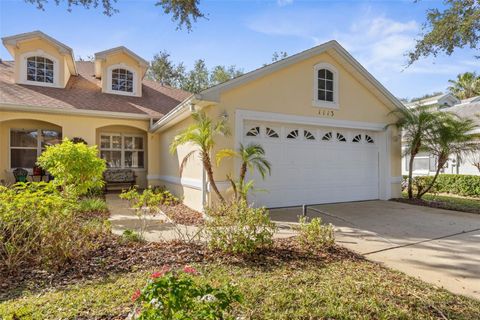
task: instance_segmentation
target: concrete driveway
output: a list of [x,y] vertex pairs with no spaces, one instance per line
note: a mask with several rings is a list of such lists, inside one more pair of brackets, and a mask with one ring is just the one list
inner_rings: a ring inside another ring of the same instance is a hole
[[[337,243],[364,255],[371,260],[383,263],[387,266],[446,289],[452,292],[469,296],[480,300],[480,215],[423,207],[388,201],[367,201],[311,206],[306,213],[310,217],[321,217],[324,222],[331,223],[335,226]],[[301,212],[301,208],[271,209],[271,218],[282,226],[287,226],[298,221],[297,217]],[[285,234],[287,233],[285,228],[281,228]]]

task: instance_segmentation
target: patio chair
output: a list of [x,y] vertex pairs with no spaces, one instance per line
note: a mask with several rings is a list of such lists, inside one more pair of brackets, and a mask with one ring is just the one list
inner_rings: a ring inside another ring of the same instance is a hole
[[28,171],[22,168],[17,168],[13,170],[13,174],[15,178],[15,182],[27,182],[28,172]]

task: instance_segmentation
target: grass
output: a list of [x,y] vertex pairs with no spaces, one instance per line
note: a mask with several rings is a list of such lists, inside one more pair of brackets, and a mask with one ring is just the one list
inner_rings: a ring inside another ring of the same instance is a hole
[[[240,316],[244,319],[445,319],[475,319],[480,313],[480,302],[472,299],[452,294],[444,290],[434,288],[420,281],[365,260],[342,260],[321,265],[312,261],[286,263],[272,268],[267,265],[262,267],[251,267],[243,265],[225,265],[214,263],[197,266],[200,272],[199,281],[207,281],[216,286],[229,282],[234,282],[244,297],[243,303],[235,308],[235,316]],[[150,272],[130,272],[94,282],[87,282],[42,293],[25,293],[22,297],[0,303],[0,315],[4,315],[4,319],[12,319],[14,312],[21,319],[48,319],[95,318],[121,315],[125,316],[133,306],[130,297],[134,290],[143,286]]]
[[[425,194],[422,198],[425,202],[425,204],[430,204],[435,207],[451,210],[455,210],[460,211],[480,214],[480,199],[467,198],[463,197],[455,196],[443,195],[429,194]],[[407,194],[404,192],[402,197],[407,198]]]

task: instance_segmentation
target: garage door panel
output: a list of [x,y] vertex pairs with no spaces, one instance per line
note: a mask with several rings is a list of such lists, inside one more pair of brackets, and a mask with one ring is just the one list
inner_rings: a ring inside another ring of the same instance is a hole
[[[264,189],[268,191],[255,193],[250,196],[250,200],[259,206],[276,207],[283,206],[378,199],[379,189],[379,153],[378,146],[374,143],[368,143],[365,139],[366,132],[361,130],[354,130],[350,132],[344,129],[329,128],[325,129],[319,128],[318,130],[308,129],[312,132],[341,132],[346,138],[345,142],[335,141],[336,134],[332,134],[332,141],[325,141],[321,140],[322,135],[316,134],[316,141],[304,139],[303,129],[299,129],[298,139],[286,139],[286,137],[266,138],[264,132],[256,137],[249,138],[243,141],[254,142],[262,145],[266,152],[266,158],[272,163],[272,175],[263,180],[258,173],[249,174],[248,179],[254,179],[256,189]],[[291,132],[292,125],[285,125],[281,131],[282,124],[276,124],[277,132]],[[352,137],[360,134],[363,138],[361,143],[352,143]],[[367,133],[371,137],[375,137],[375,133]],[[259,125],[262,129],[266,126]]]

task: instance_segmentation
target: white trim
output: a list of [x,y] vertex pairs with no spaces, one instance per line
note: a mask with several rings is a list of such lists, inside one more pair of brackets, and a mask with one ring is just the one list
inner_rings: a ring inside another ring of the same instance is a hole
[[395,176],[390,178],[390,183],[393,184],[398,184],[402,182],[403,181],[403,177],[401,176]]
[[377,123],[365,122],[342,120],[338,120],[326,118],[319,118],[303,116],[275,113],[246,110],[237,108],[235,116],[236,120],[235,129],[235,137],[241,137],[243,132],[243,120],[252,120],[272,122],[279,122],[293,124],[312,125],[316,126],[337,127],[355,129],[359,129],[377,131],[384,131],[387,125],[384,123]]
[[[137,85],[138,79],[138,75],[134,68],[131,67],[124,63],[120,63],[118,64],[110,65],[107,69],[107,84],[106,93],[121,95],[130,96],[138,96],[138,89]],[[132,85],[133,85],[132,92],[123,91],[117,90],[113,90],[112,87],[112,71],[115,69],[124,69],[132,73],[133,74],[133,78]]]
[[[158,180],[173,184],[183,186],[181,187],[186,187],[197,190],[203,190],[203,184],[202,179],[197,179],[181,177],[174,176],[160,175],[147,175],[147,180]],[[230,183],[227,181],[216,181],[217,186],[221,192],[222,191],[226,190],[230,187]],[[207,191],[210,192],[210,185],[211,184],[207,183]]]
[[152,119],[152,116],[145,114],[128,113],[120,112],[115,112],[96,110],[65,109],[55,109],[46,107],[42,107],[27,105],[21,105],[6,103],[0,103],[0,110],[20,111],[31,112],[46,113],[53,114],[72,115],[95,116],[99,116],[107,118],[135,119],[142,120],[148,120]]
[[118,46],[120,47],[116,47],[99,52],[98,52],[94,54],[96,60],[97,59],[106,59],[107,56],[116,52],[121,52],[125,53],[130,56],[135,60],[142,66],[144,67],[148,67],[149,63],[144,59],[129,49],[124,46]]
[[[59,79],[59,71],[60,67],[59,62],[57,58],[39,49],[40,50],[30,51],[22,54],[19,58],[20,67],[19,70],[20,74],[19,77],[20,83],[30,85],[46,87],[50,87],[63,88],[60,84]],[[35,56],[46,58],[53,61],[53,83],[42,82],[27,80],[27,59],[31,57],[37,57]]]
[[162,131],[165,130],[171,126],[188,117],[195,108],[192,100],[194,96],[192,95],[187,98],[173,109],[170,111],[159,120],[150,128],[150,132],[154,133],[158,130]]
[[[338,82],[339,74],[338,70],[334,66],[329,63],[322,62],[315,65],[313,73],[313,84],[312,101],[312,105],[316,107],[335,109],[339,109],[339,87]],[[321,100],[318,99],[318,71],[322,69],[330,70],[333,74],[333,102]]]

